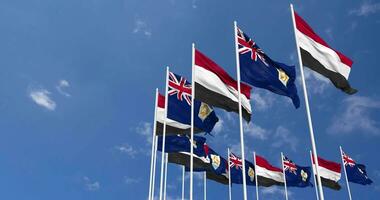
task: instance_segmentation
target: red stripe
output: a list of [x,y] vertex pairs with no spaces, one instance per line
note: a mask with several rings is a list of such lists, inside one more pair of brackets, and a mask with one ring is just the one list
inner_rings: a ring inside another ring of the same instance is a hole
[[165,108],[165,96],[160,94],[158,96],[158,107],[163,108]]
[[272,166],[267,160],[260,156],[256,155],[256,165],[264,168],[268,170],[277,172],[281,172],[283,171],[279,168]]
[[[237,81],[235,80],[230,76],[228,74],[223,68],[218,65],[213,61],[196,49],[195,50],[195,65],[199,66],[215,74],[220,78],[222,82],[238,90],[237,85]],[[241,83],[241,93],[247,97],[249,99],[250,99],[250,95],[251,87],[243,83]]]
[[337,53],[342,63],[343,63],[350,67],[352,66],[353,62],[352,60],[338,51],[330,47],[321,37],[316,34],[312,28],[308,25],[306,21],[305,21],[295,12],[294,12],[296,24],[296,26],[298,30],[312,39],[316,42],[328,48],[329,48]]
[[[318,156],[318,162],[319,166],[335,172],[340,173],[341,173],[341,165],[338,163],[331,161],[326,160]],[[313,156],[313,165],[314,163],[314,154]]]

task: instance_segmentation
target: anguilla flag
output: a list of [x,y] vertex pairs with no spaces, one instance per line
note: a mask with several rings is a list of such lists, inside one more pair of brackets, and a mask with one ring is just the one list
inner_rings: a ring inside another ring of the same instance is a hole
[[237,36],[239,58],[240,64],[240,68],[241,80],[253,86],[266,89],[274,93],[281,95],[287,96],[291,98],[294,105],[297,109],[300,105],[300,101],[297,93],[297,89],[295,83],[296,78],[296,74],[295,67],[284,64],[273,60],[268,56],[264,52],[257,44],[240,29],[237,27]]
[[342,151],[342,156],[343,160],[347,175],[348,181],[359,184],[364,185],[368,185],[372,183],[372,180],[367,176],[366,167],[366,166],[361,164],[357,164],[354,160]]
[[[242,170],[243,168],[242,163],[242,159],[232,153],[230,153],[229,158],[229,164],[231,177],[231,183],[239,184],[243,184],[243,175]],[[254,164],[246,160],[245,161],[245,167],[246,173],[245,171],[246,179],[246,184],[249,185],[255,185],[255,169]]]
[[[168,106],[167,117],[181,123],[186,124],[191,124],[191,84],[183,77],[175,74],[169,71],[168,84]],[[212,107],[205,103],[198,101],[194,100],[194,125],[196,128],[208,133],[210,133],[215,125],[219,120],[214,111]]]
[[312,178],[311,167],[304,167],[296,165],[293,161],[284,156],[283,159],[283,163],[286,180],[287,186],[299,187],[303,187],[312,186],[312,185],[310,181],[311,176]]

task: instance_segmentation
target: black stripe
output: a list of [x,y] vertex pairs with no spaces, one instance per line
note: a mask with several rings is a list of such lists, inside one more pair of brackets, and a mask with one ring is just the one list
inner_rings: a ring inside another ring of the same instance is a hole
[[[191,129],[190,128],[186,129],[182,129],[166,125],[166,135],[178,135],[178,134],[182,135],[187,134],[185,135],[190,135],[191,131]],[[157,121],[156,130],[156,134],[160,136],[163,135],[163,124]],[[195,127],[194,128],[194,133],[199,133],[203,132],[203,131]]]
[[272,179],[260,176],[257,176],[258,185],[261,186],[265,187],[269,187],[274,185],[278,185],[282,186],[285,184],[280,182],[279,182]]
[[[335,190],[340,190],[341,188],[341,187],[338,182],[332,181],[334,180],[327,179],[323,177],[321,177],[322,186]],[[317,176],[314,177],[317,179]],[[318,181],[317,184],[318,186]]]
[[324,66],[316,59],[306,50],[300,48],[303,65],[306,66],[311,69],[328,78],[333,83],[335,87],[343,91],[348,94],[354,94],[358,91],[357,90],[351,87],[349,83],[343,75],[339,73],[335,72],[329,70]]

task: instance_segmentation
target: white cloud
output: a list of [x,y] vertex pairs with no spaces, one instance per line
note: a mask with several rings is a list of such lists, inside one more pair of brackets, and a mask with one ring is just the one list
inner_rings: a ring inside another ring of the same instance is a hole
[[116,146],[115,145],[115,149],[119,151],[121,153],[127,154],[129,157],[134,158],[135,158],[135,157],[138,152],[138,151],[134,149],[131,145],[127,144],[122,144],[124,145]]
[[195,9],[197,8],[197,3],[196,5],[197,0],[192,0],[192,8]]
[[128,184],[133,184],[140,183],[141,182],[141,178],[135,178],[129,177],[125,177],[124,180],[125,183]]
[[[275,195],[279,196],[279,195],[283,196],[285,195],[285,191],[283,187],[279,188],[281,187],[274,186],[276,187],[264,187],[264,188],[260,190],[263,195],[271,195],[271,196]],[[292,194],[288,189],[288,197],[291,196],[292,196]]]
[[64,89],[70,87],[70,85],[68,81],[66,80],[60,80],[57,86],[56,87],[57,91],[62,95],[68,97],[72,96],[68,93],[64,91]]
[[51,111],[54,111],[56,107],[56,103],[49,97],[50,93],[48,90],[44,89],[32,89],[29,94],[30,98],[38,105],[43,107]]
[[[304,67],[304,74],[308,91],[310,91],[314,94],[322,94],[324,93],[326,88],[330,85],[330,80],[318,73],[313,71],[306,67]],[[302,81],[303,80],[299,79],[299,80],[302,87]]]
[[224,121],[222,120],[224,119],[219,118],[219,120],[216,124],[213,129],[213,133],[215,133],[217,135],[222,132],[223,128]]
[[135,21],[135,25],[133,31],[134,34],[142,34],[149,38],[150,37],[152,36],[152,32],[151,31],[148,27],[147,23],[144,21],[140,19],[136,19]]
[[282,126],[278,126],[276,130],[274,136],[274,143],[272,143],[272,146],[276,148],[283,147],[289,147],[292,149],[290,150],[296,151],[296,148],[298,144],[298,139],[293,135],[291,133],[288,129]]
[[100,183],[97,181],[93,181],[89,178],[86,175],[84,178],[83,176],[83,180],[85,185],[86,190],[91,191],[96,191],[100,189]]
[[152,128],[152,124],[148,122],[143,122],[141,123],[140,123],[138,127],[136,127],[135,131],[139,134],[145,137],[146,137],[147,140],[150,145],[152,142],[152,136],[153,132]]
[[254,138],[262,140],[265,140],[269,137],[267,136],[271,133],[269,131],[253,123],[247,123],[249,124],[244,124],[244,133]]
[[325,31],[326,34],[329,38],[330,39],[332,40],[333,39],[333,35],[332,28],[330,27],[328,28],[326,28]]
[[251,96],[253,103],[253,109],[256,110],[260,111],[264,111],[270,108],[274,104],[276,95],[266,90],[255,90],[251,95]]
[[373,3],[369,1],[363,1],[359,8],[355,9],[349,11],[349,14],[353,14],[359,16],[367,16],[371,14],[374,14],[380,11],[380,3]]
[[367,133],[374,135],[380,135],[380,124],[370,116],[374,111],[380,109],[380,101],[372,99],[368,97],[360,96],[351,96],[343,100],[343,111],[337,112],[339,113],[333,119],[332,123],[328,129],[328,132],[332,134],[346,134],[355,131],[362,134]]

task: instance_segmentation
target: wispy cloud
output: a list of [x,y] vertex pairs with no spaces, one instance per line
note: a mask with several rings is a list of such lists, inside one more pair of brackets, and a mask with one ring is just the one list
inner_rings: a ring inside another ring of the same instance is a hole
[[57,86],[56,87],[57,91],[62,95],[68,97],[72,96],[71,95],[63,90],[65,90],[65,89],[70,87],[70,85],[68,81],[66,80],[60,80]]
[[96,191],[100,189],[100,183],[97,181],[92,181],[89,177],[85,176],[84,178],[83,176],[83,180],[85,185],[85,189],[89,191]]
[[198,7],[197,4],[197,0],[192,0],[192,8],[195,9]]
[[134,147],[128,144],[122,144],[124,145],[115,146],[114,148],[121,153],[125,154],[132,158],[136,158],[135,157],[138,152],[138,151],[133,148]]
[[333,38],[333,32],[332,27],[328,27],[330,28],[326,28],[324,32],[325,32],[325,33],[331,41]]
[[270,91],[262,90],[254,90],[256,91],[252,93],[251,96],[253,103],[253,109],[259,111],[264,111],[269,109],[274,104],[275,100],[275,96],[274,94],[269,92]]
[[135,25],[133,31],[134,34],[142,34],[147,37],[148,37],[148,38],[152,36],[152,33],[147,24],[144,20],[140,19],[136,19],[135,21]]
[[213,129],[213,133],[215,133],[217,135],[222,132],[223,128],[224,120],[220,118],[219,119],[219,120],[216,124]]
[[153,132],[152,127],[152,123],[146,122],[142,122],[136,127],[135,131],[139,134],[143,136],[147,139],[148,143],[151,144],[152,142],[152,136]]
[[291,134],[290,130],[282,126],[278,126],[276,130],[274,136],[274,141],[272,144],[272,146],[277,148],[285,146],[291,148],[291,150],[295,151],[299,141],[298,140],[293,134]]
[[[276,186],[274,187],[267,187],[262,189],[261,192],[263,195],[270,196],[268,195],[273,196],[273,195],[280,196],[278,195],[284,196],[285,194],[285,193],[284,189]],[[292,194],[288,189],[288,196],[292,196]]]
[[50,93],[48,90],[41,88],[43,89],[31,89],[29,92],[29,96],[36,104],[45,108],[51,111],[54,111],[56,108],[56,103],[52,100],[50,96],[49,97]]
[[380,11],[380,3],[373,3],[370,1],[363,1],[359,7],[360,8],[353,9],[349,11],[349,14],[351,14],[359,16],[367,16],[371,14],[374,14]]
[[354,131],[358,131],[362,134],[365,133],[375,135],[380,135],[380,124],[375,120],[371,116],[375,111],[380,109],[380,100],[375,100],[371,98],[362,96],[351,96],[343,100],[343,106],[340,111],[338,115],[334,116],[332,123],[328,129],[328,132],[332,134],[345,134],[350,133]]
[[252,137],[256,139],[265,140],[267,139],[270,133],[269,131],[253,123],[249,123],[244,125],[244,133],[248,134],[247,135]]
[[[305,69],[304,72],[305,79],[307,80],[307,88],[314,94],[323,94],[330,83],[330,80],[316,72],[313,71],[308,68],[303,68]],[[300,82],[303,80],[299,79]],[[302,84],[301,82],[300,84]]]
[[125,183],[128,184],[136,184],[141,182],[141,178],[135,178],[129,177],[125,177],[124,180]]

